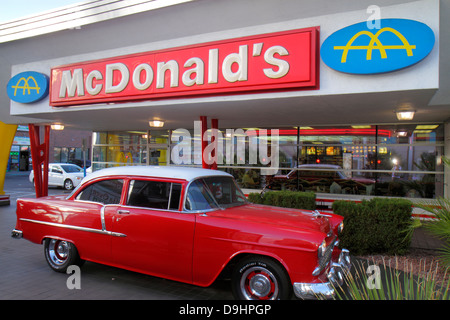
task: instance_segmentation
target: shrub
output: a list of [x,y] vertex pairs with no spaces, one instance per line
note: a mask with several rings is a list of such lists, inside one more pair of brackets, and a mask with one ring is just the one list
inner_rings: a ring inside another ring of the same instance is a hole
[[253,203],[260,204],[276,206],[288,208],[315,210],[316,206],[315,200],[316,198],[315,194],[311,192],[282,191],[267,191],[261,197],[261,193],[249,193],[248,200]]
[[341,246],[346,248],[355,255],[376,254],[405,254],[410,246],[411,238],[405,236],[405,229],[410,225],[412,218],[412,204],[409,200],[401,199],[375,198],[369,201],[365,200],[358,204],[353,202],[345,201],[337,201],[333,203],[333,209],[334,213],[344,216],[344,230],[340,237],[341,242]]

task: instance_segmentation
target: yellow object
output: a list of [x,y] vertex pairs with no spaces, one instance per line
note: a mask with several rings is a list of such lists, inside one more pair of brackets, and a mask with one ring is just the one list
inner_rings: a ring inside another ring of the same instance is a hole
[[4,188],[5,176],[8,162],[11,148],[17,129],[17,125],[6,124],[0,121],[0,180],[0,195],[5,195]]
[[[367,50],[366,60],[371,60],[373,50],[379,50],[382,59],[386,59],[387,57],[386,49],[402,49],[406,50],[408,56],[413,56],[412,48],[413,50],[417,47],[414,45],[410,45],[406,39],[401,33],[394,29],[389,27],[380,29],[376,34],[364,30],[359,32],[352,37],[345,46],[334,46],[334,50],[344,50],[341,59],[341,63],[345,63],[347,59],[348,51],[351,50]],[[382,33],[387,31],[395,34],[401,41],[404,45],[390,45],[384,46],[378,38]],[[371,40],[368,46],[354,46],[352,45],[355,40],[362,35],[367,35]]]

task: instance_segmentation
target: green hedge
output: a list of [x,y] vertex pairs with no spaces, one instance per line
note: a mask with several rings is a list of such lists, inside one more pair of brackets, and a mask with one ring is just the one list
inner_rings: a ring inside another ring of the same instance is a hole
[[378,254],[405,254],[409,248],[411,239],[405,236],[405,231],[412,221],[412,204],[409,200],[401,199],[375,198],[369,201],[364,200],[362,203],[358,203],[347,201],[335,201],[333,204],[333,212],[344,217],[344,230],[340,237],[342,247],[347,249],[355,255]]
[[260,204],[291,208],[302,209],[315,210],[316,206],[316,195],[312,192],[307,192],[285,191],[266,191],[262,197],[260,193],[249,193],[248,200],[253,203]]

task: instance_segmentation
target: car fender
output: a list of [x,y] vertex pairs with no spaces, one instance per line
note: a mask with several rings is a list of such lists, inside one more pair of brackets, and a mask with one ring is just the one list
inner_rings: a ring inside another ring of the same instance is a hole
[[323,236],[319,242],[311,239],[318,236],[319,232],[315,232],[315,235],[309,234],[312,238],[306,240],[295,239],[295,233],[291,233],[291,237],[283,239],[281,238],[275,238],[277,234],[271,234],[264,237],[257,233],[258,229],[256,225],[249,223],[242,222],[246,227],[240,226],[244,229],[254,229],[255,233],[241,230],[224,227],[225,221],[222,222],[222,227],[214,226],[212,217],[206,221],[212,223],[208,225],[202,224],[197,224],[194,244],[193,261],[193,283],[197,285],[207,286],[214,282],[224,269],[231,265],[241,256],[253,255],[257,255],[269,257],[281,264],[291,277],[293,282],[304,275],[310,275],[317,263],[317,247],[323,239]]

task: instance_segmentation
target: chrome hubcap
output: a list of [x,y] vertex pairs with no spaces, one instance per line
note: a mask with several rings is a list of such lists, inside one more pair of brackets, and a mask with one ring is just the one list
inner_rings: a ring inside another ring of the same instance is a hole
[[48,251],[50,258],[54,264],[59,265],[61,265],[66,261],[69,254],[69,246],[68,242],[52,239],[50,242],[49,246]]
[[263,300],[276,299],[278,292],[278,283],[274,275],[269,271],[265,268],[257,266],[259,267],[253,267],[246,270],[242,276],[240,284],[241,290],[245,298],[249,300]]

